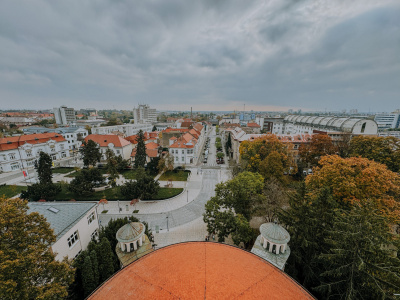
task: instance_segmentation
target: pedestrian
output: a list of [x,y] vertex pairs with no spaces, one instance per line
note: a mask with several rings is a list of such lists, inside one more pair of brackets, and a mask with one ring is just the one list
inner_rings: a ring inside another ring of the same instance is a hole
[[213,233],[212,238],[214,242],[215,240],[215,235]]
[[208,238],[208,237],[206,234],[205,239],[206,242]]

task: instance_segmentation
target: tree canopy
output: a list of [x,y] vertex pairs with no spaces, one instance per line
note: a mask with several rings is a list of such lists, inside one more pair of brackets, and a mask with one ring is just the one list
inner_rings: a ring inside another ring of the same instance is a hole
[[394,172],[400,172],[400,140],[394,137],[387,137],[365,136],[357,136],[352,138],[350,142],[350,147],[349,151],[351,156],[360,156],[386,165],[388,169]]
[[145,138],[142,130],[140,130],[138,134],[136,139],[137,141],[136,151],[134,164],[135,166],[135,168],[140,168],[138,167],[144,168],[146,163],[146,149],[144,141]]
[[307,189],[311,199],[320,193],[321,189],[328,188],[330,189],[335,200],[343,206],[351,206],[356,203],[363,203],[371,201],[377,203],[383,212],[392,217],[393,221],[400,219],[399,201],[400,191],[400,175],[389,170],[386,166],[364,158],[353,157],[344,159],[334,155],[332,156],[326,156],[322,157],[319,163],[320,167],[314,168],[314,174],[307,177],[306,180]]
[[253,239],[252,232],[249,223],[252,213],[252,209],[254,205],[259,199],[261,195],[264,180],[260,174],[248,172],[242,172],[232,180],[222,183],[216,185],[215,196],[210,199],[206,204],[206,211],[203,218],[207,226],[208,232],[217,234],[219,242],[223,242],[225,238],[231,234],[235,244],[239,245],[242,241],[245,245]]
[[338,151],[337,147],[333,144],[332,139],[326,134],[313,134],[310,144],[302,144],[299,150],[299,154],[301,161],[312,166],[316,166],[321,158],[326,155],[333,155]]
[[104,180],[104,179],[99,169],[95,168],[92,168],[88,169],[82,169],[69,184],[68,189],[72,192],[76,194],[86,194],[86,195],[90,194],[94,192],[93,188],[97,185],[103,184]]
[[74,270],[67,261],[59,262],[55,260],[55,256],[51,250],[51,246],[56,239],[52,230],[44,217],[37,213],[27,214],[28,207],[27,202],[19,199],[10,199],[0,198],[0,235],[1,239],[0,246],[0,293],[2,299],[63,299],[67,294],[67,287],[72,282]]
[[52,161],[51,156],[44,152],[40,152],[39,156],[39,160],[35,163],[35,168],[37,172],[39,181],[42,184],[47,184],[52,183]]
[[260,168],[261,164],[272,152],[276,152],[280,155],[280,159],[282,163],[284,173],[292,170],[292,172],[297,172],[297,166],[292,155],[291,151],[292,145],[282,143],[276,136],[272,134],[268,134],[260,138],[255,139],[251,141],[243,141],[240,145],[239,149],[241,161],[243,161],[245,165],[246,170],[253,172],[260,172]]
[[143,168],[138,168],[136,176],[136,181],[131,180],[126,182],[121,187],[121,194],[127,197],[132,199],[136,198],[145,199],[151,199],[158,193],[159,189],[159,182],[154,180],[154,178],[146,172],[145,172]]
[[91,140],[86,141],[88,142],[84,141],[82,143],[82,147],[80,147],[79,152],[82,154],[84,166],[88,167],[89,166],[93,166],[98,162],[100,162],[101,156],[102,156],[98,144]]

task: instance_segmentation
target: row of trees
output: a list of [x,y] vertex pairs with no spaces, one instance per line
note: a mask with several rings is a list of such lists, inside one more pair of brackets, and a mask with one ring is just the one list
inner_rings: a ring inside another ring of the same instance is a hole
[[[74,260],[73,264],[75,268],[75,275],[73,283],[69,286],[67,299],[74,300],[82,299],[86,297],[92,292],[101,284],[116,272],[120,270],[120,263],[115,251],[117,245],[116,234],[119,229],[130,221],[135,222],[140,221],[136,218],[132,216],[131,217],[112,220],[100,231],[98,239],[93,239],[89,244],[87,250],[81,252],[81,254]],[[146,228],[145,233],[152,243],[152,232],[148,228],[147,223],[143,222]]]

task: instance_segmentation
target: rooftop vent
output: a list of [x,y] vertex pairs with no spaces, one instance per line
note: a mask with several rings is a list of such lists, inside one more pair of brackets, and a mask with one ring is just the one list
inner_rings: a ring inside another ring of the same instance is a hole
[[56,214],[56,213],[60,212],[58,211],[60,210],[54,207],[49,207],[48,210]]
[[11,141],[7,141],[7,144],[12,144],[12,142]]

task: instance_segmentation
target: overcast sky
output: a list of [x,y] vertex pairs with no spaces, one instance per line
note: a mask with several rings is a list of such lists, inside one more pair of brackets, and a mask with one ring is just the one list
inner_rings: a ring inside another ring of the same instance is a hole
[[62,105],[78,108],[94,107],[101,108],[131,109],[139,103],[146,103],[158,109],[181,110],[241,110],[246,103],[246,110],[286,110],[290,108],[309,110],[328,110],[357,109],[361,111],[391,111],[400,107],[400,0],[304,0],[147,0],[143,1],[129,0],[0,0],[0,109],[19,108],[50,108]]

